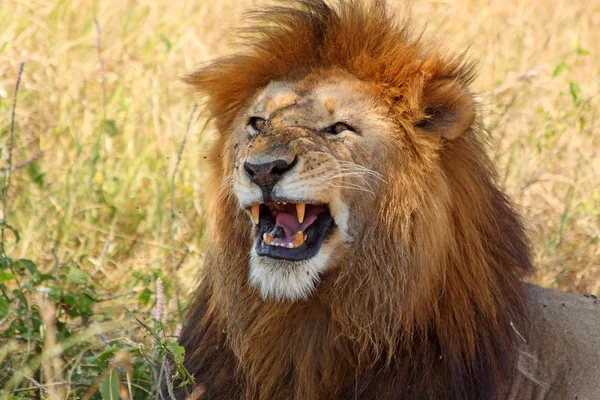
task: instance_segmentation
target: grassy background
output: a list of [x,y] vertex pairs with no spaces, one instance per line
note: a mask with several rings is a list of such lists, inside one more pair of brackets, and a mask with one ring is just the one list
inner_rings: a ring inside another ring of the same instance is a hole
[[[26,62],[17,102],[11,176],[5,220],[20,233],[20,242],[6,229],[2,267],[0,313],[0,398],[103,398],[120,390],[122,397],[146,398],[153,372],[150,364],[167,351],[178,351],[168,340],[176,331],[197,270],[202,266],[204,169],[203,152],[210,137],[201,118],[191,126],[180,152],[194,100],[179,79],[207,59],[230,52],[229,31],[237,22],[250,0],[192,1],[80,1],[0,0],[0,106],[1,162],[6,187],[13,91],[20,62]],[[494,134],[493,153],[505,186],[522,211],[535,246],[538,269],[533,281],[572,292],[600,294],[600,136],[599,132],[600,52],[600,2],[560,0],[454,1],[391,1],[402,13],[411,8],[414,21],[430,35],[437,32],[449,51],[469,48],[469,55],[480,60],[480,75],[474,85],[482,104],[481,117]],[[156,294],[158,277],[165,289],[164,296]],[[149,324],[158,339],[133,318]]]

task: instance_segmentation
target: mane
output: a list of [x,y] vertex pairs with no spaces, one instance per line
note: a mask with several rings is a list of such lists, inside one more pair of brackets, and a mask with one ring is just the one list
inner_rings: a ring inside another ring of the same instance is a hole
[[[210,151],[209,231],[205,266],[180,339],[186,350],[186,368],[206,386],[208,398],[315,399],[333,393],[340,398],[496,398],[504,389],[502,385],[516,371],[516,329],[526,316],[520,281],[532,268],[529,244],[517,213],[501,190],[484,146],[484,132],[476,121],[464,135],[447,143],[441,152],[432,152],[433,142],[416,133],[413,125],[422,117],[422,91],[442,78],[467,88],[473,78],[474,66],[462,55],[445,56],[435,44],[414,36],[409,22],[396,19],[382,1],[363,2],[348,0],[329,6],[320,0],[299,0],[250,13],[249,26],[240,33],[239,52],[208,63],[185,80],[208,99],[205,106],[219,133]],[[304,78],[313,70],[339,67],[360,79],[376,84],[399,128],[396,134],[405,162],[389,163],[377,208],[372,211],[372,223],[362,231],[346,257],[336,260],[339,267],[324,276],[312,299],[302,302],[275,302],[261,299],[247,283],[250,227],[233,196],[223,188],[232,164],[230,126],[243,105],[271,80]]]

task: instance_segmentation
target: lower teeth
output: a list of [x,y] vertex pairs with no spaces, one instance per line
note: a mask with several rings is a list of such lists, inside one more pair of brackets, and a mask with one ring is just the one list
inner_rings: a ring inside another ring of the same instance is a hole
[[265,245],[270,246],[281,247],[285,247],[291,249],[299,247],[306,241],[307,236],[302,233],[302,232],[298,231],[293,242],[285,243],[279,242],[272,236],[268,233],[263,233],[263,241]]

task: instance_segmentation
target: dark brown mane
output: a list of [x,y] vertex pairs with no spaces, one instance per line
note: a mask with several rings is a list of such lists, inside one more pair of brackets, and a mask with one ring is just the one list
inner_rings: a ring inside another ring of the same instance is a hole
[[[473,76],[473,66],[460,56],[443,56],[434,45],[412,37],[408,22],[398,22],[381,1],[365,2],[346,0],[329,7],[322,0],[289,2],[252,13],[237,54],[212,61],[186,80],[207,98],[206,108],[220,133],[211,150],[210,234],[205,267],[180,340],[186,350],[186,367],[207,389],[207,399],[315,399],[319,398],[436,399],[485,399],[498,397],[506,380],[516,371],[516,334],[514,328],[525,317],[520,281],[531,269],[529,246],[521,222],[504,194],[497,187],[495,174],[484,148],[481,129],[475,124],[463,135],[436,152],[431,149],[439,144],[418,134],[415,127],[425,118],[424,103],[433,102],[431,93],[461,102],[466,89]],[[302,78],[314,69],[338,67],[363,80],[376,83],[397,125],[407,163],[391,163],[372,224],[364,229],[349,256],[337,262],[345,266],[325,275],[313,298],[303,303],[264,301],[247,285],[249,237],[248,219],[238,209],[235,199],[220,192],[231,163],[228,129],[242,106],[259,89],[272,80]]]

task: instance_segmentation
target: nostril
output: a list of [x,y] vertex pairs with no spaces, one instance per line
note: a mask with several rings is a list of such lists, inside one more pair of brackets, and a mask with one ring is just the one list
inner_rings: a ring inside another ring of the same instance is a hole
[[278,166],[274,166],[270,172],[270,174],[274,177],[280,177],[289,169],[287,163],[284,165]]
[[297,161],[297,158],[293,158],[295,159],[290,163],[289,163],[285,160],[276,160],[273,164],[271,171],[271,175],[279,179],[288,171],[293,168]]
[[247,173],[252,180],[256,174],[256,173],[253,168],[254,166],[251,164],[247,162],[244,163],[244,168]]

